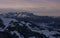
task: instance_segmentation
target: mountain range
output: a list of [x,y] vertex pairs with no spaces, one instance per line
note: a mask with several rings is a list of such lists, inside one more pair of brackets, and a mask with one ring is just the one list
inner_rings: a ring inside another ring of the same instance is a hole
[[[1,13],[0,16],[0,38],[56,38],[60,38],[60,17],[48,16],[39,16],[32,14],[34,13],[24,12],[10,12],[6,13]],[[5,37],[3,37],[3,36],[4,36]]]

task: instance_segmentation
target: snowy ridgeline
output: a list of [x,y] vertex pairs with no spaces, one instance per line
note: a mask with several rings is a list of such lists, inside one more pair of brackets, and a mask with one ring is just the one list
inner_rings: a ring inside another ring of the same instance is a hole
[[[51,31],[48,30],[49,26],[48,28],[47,23],[46,25],[43,23],[41,23],[41,26],[37,26],[37,25],[30,23],[32,22],[24,21],[19,21],[15,19],[9,18],[0,18],[0,26],[1,24],[0,28],[1,33],[2,32],[7,31],[8,32],[13,36],[15,36],[12,38],[60,38],[60,32],[59,32],[56,30],[55,29]],[[1,22],[2,22],[3,23],[1,23]],[[42,29],[42,30],[41,31],[41,29]],[[59,30],[59,29],[58,28],[58,30]]]

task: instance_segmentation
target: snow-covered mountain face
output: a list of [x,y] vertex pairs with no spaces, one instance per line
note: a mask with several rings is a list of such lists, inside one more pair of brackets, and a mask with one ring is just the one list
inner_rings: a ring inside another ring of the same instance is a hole
[[[1,38],[5,38],[6,37],[6,38],[60,38],[60,28],[59,27],[60,27],[60,21],[59,20],[57,21],[57,18],[56,19],[49,18],[49,20],[48,19],[47,17],[40,17],[40,18],[38,17],[37,19],[34,19],[34,21],[32,21],[33,19],[30,19],[30,18],[36,18],[35,16],[31,14],[31,16],[29,17],[29,19],[28,18],[25,18],[26,17],[22,18],[21,16],[19,17],[20,13],[17,16],[16,13],[12,13],[12,14],[10,13],[10,14],[5,14],[0,16],[0,36]],[[44,18],[42,21],[40,20],[41,22],[36,22],[38,18],[40,19]],[[30,14],[27,14],[29,16]],[[4,36],[4,37],[1,37],[1,36]],[[45,18],[47,18],[46,20]],[[50,19],[52,19],[51,21]],[[26,14],[24,13],[26,15]],[[6,15],[8,15],[6,16]],[[12,16],[12,15],[14,15]],[[7,16],[9,16],[7,17]],[[42,21],[44,21],[42,22]],[[10,14],[11,14],[11,15]],[[23,15],[23,14],[22,15]],[[15,15],[15,16],[14,16]],[[5,17],[4,16],[5,16]],[[21,18],[20,18],[21,17]],[[21,18],[22,18],[22,19]],[[25,18],[25,19],[24,18]],[[56,20],[56,21],[55,20]],[[49,22],[48,22],[49,21]]]
[[[1,32],[7,32],[11,34],[9,35],[14,36],[11,38],[31,38],[29,37],[34,38],[34,37],[37,38],[44,38],[42,37],[46,38],[46,36],[42,34],[41,34],[37,31],[35,30],[36,28],[39,29],[36,27],[37,26],[27,21],[20,21],[20,22],[14,19],[8,18],[1,18],[0,21],[0,26],[1,24],[0,29]],[[34,28],[35,28],[35,29],[34,30]]]

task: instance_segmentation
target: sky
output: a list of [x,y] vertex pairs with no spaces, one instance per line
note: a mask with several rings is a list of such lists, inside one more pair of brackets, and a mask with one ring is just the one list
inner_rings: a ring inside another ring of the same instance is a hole
[[0,8],[2,9],[6,8],[4,9],[9,9],[7,8],[12,9],[19,9],[17,10],[22,9],[29,11],[30,9],[30,11],[34,11],[36,13],[34,14],[40,15],[44,16],[42,15],[46,16],[44,15],[49,16],[60,16],[60,0],[0,0]]

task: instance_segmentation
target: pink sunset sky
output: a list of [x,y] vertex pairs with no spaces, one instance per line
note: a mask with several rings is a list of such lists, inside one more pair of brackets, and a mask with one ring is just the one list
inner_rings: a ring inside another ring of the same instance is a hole
[[20,10],[18,9],[24,9],[28,11],[28,9],[36,12],[37,15],[43,15],[56,16],[60,16],[60,0],[0,0],[0,8],[2,9],[6,8],[5,9],[9,8],[16,9]]

